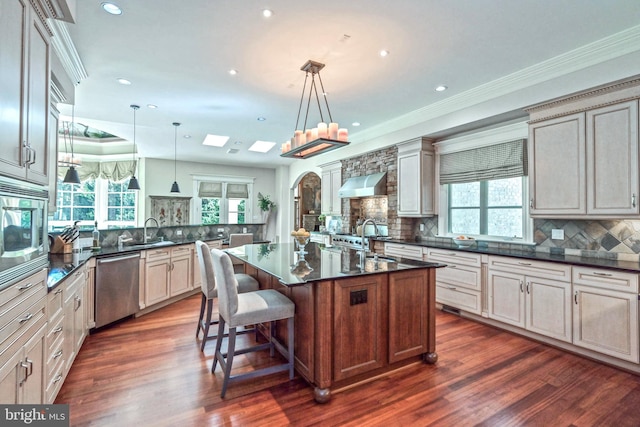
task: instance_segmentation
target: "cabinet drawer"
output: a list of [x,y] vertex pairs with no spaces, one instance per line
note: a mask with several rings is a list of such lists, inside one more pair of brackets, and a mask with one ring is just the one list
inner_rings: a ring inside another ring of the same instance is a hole
[[63,287],[59,286],[53,291],[48,293],[47,298],[47,315],[49,322],[53,321],[62,313],[63,303]]
[[14,305],[16,301],[11,301],[18,298],[21,300],[25,298],[28,298],[37,293],[41,293],[41,295],[36,298],[46,295],[46,286],[47,270],[43,269],[35,274],[16,283],[8,287],[0,292],[0,317],[6,309],[6,306]]
[[573,284],[589,286],[632,293],[638,293],[638,274],[619,271],[601,269],[584,267],[573,267]]
[[[46,295],[40,296],[41,292],[36,292],[29,295],[22,295],[18,298],[16,298],[3,306],[0,315],[0,343],[4,342],[14,334],[20,330],[25,330],[32,324],[42,318],[46,318]],[[46,292],[43,288],[42,292]]]
[[571,265],[559,263],[527,260],[527,259],[503,257],[497,256],[489,256],[489,270],[499,270],[517,274],[531,275],[536,277],[547,278],[562,281],[571,281]]
[[51,347],[46,352],[47,356],[46,367],[47,383],[58,369],[58,365],[62,363],[66,359],[63,351],[64,349],[63,345],[64,341],[62,335],[58,334],[58,335],[50,337],[54,340]]
[[190,256],[191,252],[191,245],[182,245],[184,246],[180,246],[171,248],[170,254],[172,258],[186,257]]
[[459,286],[478,291],[481,291],[481,268],[477,267],[469,267],[462,265],[457,265],[449,264],[444,268],[438,268],[436,271],[436,285],[444,284],[448,285]]
[[46,339],[46,347],[50,353],[54,348],[57,344],[56,342],[59,338],[64,336],[64,316],[59,316],[57,321],[49,322],[48,327]]
[[45,394],[46,399],[45,403],[53,403],[58,392],[62,384],[64,379],[64,375],[63,371],[65,363],[60,363],[58,367],[56,364],[56,369],[50,377],[51,378],[47,378],[46,385],[47,383]]
[[169,248],[164,248],[160,249],[156,249],[143,251],[145,252],[145,256],[148,262],[157,260],[162,259],[170,258],[171,254],[171,249]]
[[482,308],[480,292],[454,286],[443,284],[437,284],[436,289],[436,300],[438,303],[443,304],[463,310],[474,314],[481,315]]
[[221,249],[222,247],[222,241],[220,240],[216,240],[212,241],[207,241],[206,244],[211,248]]
[[481,254],[472,253],[460,251],[427,248],[427,260],[431,262],[442,262],[455,265],[464,265],[476,267],[481,267]]
[[422,247],[420,246],[404,244],[392,243],[385,243],[385,255],[392,257],[402,257],[417,260],[422,260]]

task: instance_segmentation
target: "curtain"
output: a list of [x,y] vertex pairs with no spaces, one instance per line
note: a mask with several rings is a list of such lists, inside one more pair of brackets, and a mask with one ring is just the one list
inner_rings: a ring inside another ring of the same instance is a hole
[[487,180],[509,178],[528,175],[527,158],[527,139],[522,139],[458,152],[440,155],[440,184],[446,184],[470,182]]
[[[91,179],[100,178],[107,179],[118,182],[130,177],[135,169],[136,165],[136,161],[121,161],[99,162],[90,162],[84,161],[81,166],[76,168],[81,181],[85,181]],[[58,167],[58,176],[63,179],[68,169],[67,167]]]
[[203,198],[218,198],[222,197],[222,183],[218,182],[200,182],[198,192],[198,197]]
[[232,184],[228,183],[227,186],[227,198],[235,198],[248,199],[248,188],[247,184],[241,183],[243,184]]

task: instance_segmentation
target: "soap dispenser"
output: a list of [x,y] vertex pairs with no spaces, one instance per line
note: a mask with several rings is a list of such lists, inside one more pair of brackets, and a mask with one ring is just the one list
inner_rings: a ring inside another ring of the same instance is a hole
[[94,228],[92,232],[92,239],[93,237],[92,246],[94,248],[99,248],[100,246],[100,233],[98,229],[98,223],[99,222],[95,221],[94,226]]

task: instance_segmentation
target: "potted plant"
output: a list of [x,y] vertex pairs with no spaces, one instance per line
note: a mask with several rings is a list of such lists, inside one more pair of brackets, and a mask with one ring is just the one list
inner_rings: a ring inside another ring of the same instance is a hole
[[270,200],[270,196],[266,195],[262,195],[259,191],[258,196],[258,206],[262,212],[264,225],[263,228],[263,239],[267,241],[267,232],[270,214],[276,208],[276,204]]

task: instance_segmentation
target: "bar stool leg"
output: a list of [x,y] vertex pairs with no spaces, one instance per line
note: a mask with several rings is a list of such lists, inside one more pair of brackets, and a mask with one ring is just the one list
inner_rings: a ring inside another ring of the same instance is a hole
[[219,318],[218,329],[218,337],[221,337],[220,338],[216,340],[216,344],[213,361],[211,372],[214,373],[215,370],[218,362],[218,354],[220,354],[221,347],[222,341],[222,337],[224,336],[225,320],[221,317]]
[[290,317],[287,321],[288,333],[288,346],[289,368],[289,378],[291,381],[294,377],[294,367],[295,363],[294,352],[294,317]]
[[203,292],[201,295],[202,297],[200,311],[197,328],[196,335],[196,339],[201,329],[204,313],[206,302],[206,297]]
[[228,341],[227,357],[225,362],[226,366],[225,365],[223,385],[221,392],[221,398],[224,398],[228,384],[231,374],[232,365],[235,351],[236,329],[235,327],[233,328],[229,328]]
[[203,338],[201,344],[201,351],[204,351],[205,344],[207,340],[209,337],[209,331],[211,323],[212,312],[213,306],[213,301],[214,300],[210,299],[207,302],[207,310],[206,321],[203,327],[203,334],[204,332]]

